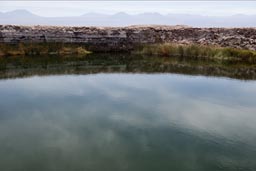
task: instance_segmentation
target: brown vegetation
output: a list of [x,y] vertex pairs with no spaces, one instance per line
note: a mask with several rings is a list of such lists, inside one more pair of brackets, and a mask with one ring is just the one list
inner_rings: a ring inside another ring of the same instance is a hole
[[0,44],[0,56],[10,56],[29,55],[42,55],[46,54],[50,55],[65,54],[74,54],[85,55],[90,53],[92,52],[88,51],[82,46],[74,44],[54,43],[31,43],[27,44],[23,43],[15,44],[9,44],[4,43]]
[[211,46],[197,45],[198,44],[187,45],[177,44],[165,43],[163,44],[159,44],[147,45],[143,46],[140,50],[137,51],[137,53],[147,55],[165,56],[168,57],[172,56],[181,57],[187,57],[206,58],[210,58],[223,59],[228,58],[245,60],[252,61],[256,61],[256,51],[250,50],[239,49],[224,47]]

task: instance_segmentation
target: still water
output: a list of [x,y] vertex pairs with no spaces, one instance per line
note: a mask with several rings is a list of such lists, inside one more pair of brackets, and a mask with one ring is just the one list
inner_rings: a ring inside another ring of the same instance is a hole
[[106,73],[102,72],[95,74],[67,74],[53,75],[49,74],[42,76],[33,75],[28,77],[0,79],[0,170],[7,171],[82,171],[86,170],[95,171],[104,171],[123,170],[134,171],[151,170],[202,171],[233,170],[250,171],[256,170],[256,80],[247,81],[222,77],[168,73]]

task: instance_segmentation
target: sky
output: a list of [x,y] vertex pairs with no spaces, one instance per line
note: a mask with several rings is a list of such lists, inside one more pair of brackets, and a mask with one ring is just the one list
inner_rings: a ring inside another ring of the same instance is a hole
[[25,9],[35,14],[42,16],[50,17],[71,16],[78,16],[87,13],[93,12],[98,13],[113,14],[119,12],[125,12],[129,14],[133,14],[149,12],[157,12],[163,14],[173,13],[192,14],[196,14],[210,16],[227,16],[231,15],[242,14],[249,15],[256,14],[256,1],[208,1],[203,1],[0,1],[0,12],[5,12],[14,10],[19,9]]

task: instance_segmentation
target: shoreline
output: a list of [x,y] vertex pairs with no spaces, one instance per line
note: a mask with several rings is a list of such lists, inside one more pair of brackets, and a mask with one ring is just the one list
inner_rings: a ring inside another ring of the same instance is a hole
[[[210,59],[221,60],[234,60],[247,61],[251,63],[256,63],[256,51],[252,50],[239,49],[226,47],[222,47],[210,45],[187,44],[167,43],[161,43],[157,44],[144,44],[139,45],[132,50],[126,51],[108,51],[103,53],[120,53],[125,52],[132,55],[142,55],[158,57],[166,57],[171,58],[175,57],[186,58]],[[67,43],[55,43],[52,42],[48,43],[19,43],[15,44],[5,43],[0,43],[0,57],[21,56],[28,56],[47,55],[52,56],[57,55],[61,55],[64,57],[70,55],[82,57],[87,55],[91,53],[99,53],[99,51],[89,51],[90,47],[85,45],[81,43],[77,44]]]

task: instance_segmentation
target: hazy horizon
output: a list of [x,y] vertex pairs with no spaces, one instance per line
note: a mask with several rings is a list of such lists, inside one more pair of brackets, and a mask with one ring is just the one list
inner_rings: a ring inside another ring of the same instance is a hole
[[71,1],[0,1],[0,24],[34,25],[80,26],[118,26],[141,25],[186,25],[196,27],[256,27],[256,1],[246,1],[242,2],[238,1]]
[[227,15],[223,16],[215,15],[195,14],[183,13],[169,13],[163,14],[159,12],[147,12],[135,13],[131,13],[123,11],[118,11],[113,13],[95,12],[85,12],[78,15],[74,15],[58,16],[52,16],[40,15],[35,13],[31,11],[26,9],[20,8],[21,9],[17,9],[8,11],[0,11],[0,13],[5,14],[19,12],[25,12],[30,13],[34,15],[39,17],[50,18],[57,18],[74,17],[80,17],[89,14],[99,14],[108,16],[119,15],[126,14],[132,16],[136,16],[144,14],[152,14],[164,16],[173,15],[182,15],[195,16],[212,17],[217,17],[221,18],[221,17],[240,16],[255,16],[256,14],[242,14],[240,13]]
[[44,17],[58,17],[75,16],[79,16],[88,13],[114,14],[119,12],[123,12],[132,15],[142,13],[154,13],[156,12],[163,15],[172,14],[188,14],[192,15],[215,16],[230,16],[239,14],[248,15],[256,15],[256,2],[254,1],[191,1],[0,1],[0,12],[4,12],[22,9],[29,11],[34,14]]

